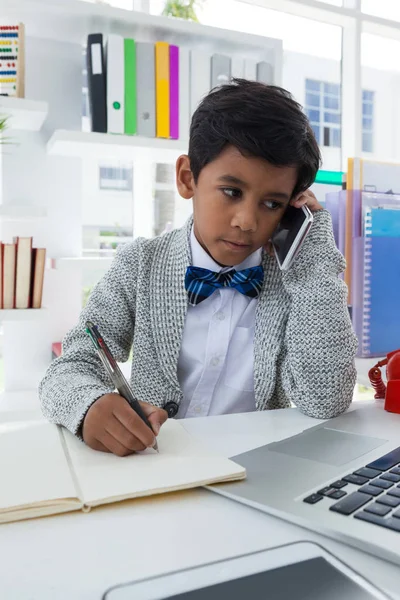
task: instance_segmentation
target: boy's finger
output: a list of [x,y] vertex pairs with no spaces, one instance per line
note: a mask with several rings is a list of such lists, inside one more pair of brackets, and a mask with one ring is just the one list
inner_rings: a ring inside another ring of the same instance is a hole
[[152,447],[155,442],[155,438],[154,433],[144,422],[130,406],[127,402],[123,402],[123,403],[116,405],[113,410],[113,414],[120,423],[127,429],[129,433],[136,437],[143,444],[145,448]]
[[111,435],[130,452],[137,452],[145,450],[146,446],[142,442],[137,436],[136,433],[133,433],[126,428],[114,415],[107,423],[105,426],[105,430]]
[[156,436],[158,435],[162,425],[163,425],[168,418],[168,415],[165,410],[159,409],[155,410],[157,411],[152,412],[148,418],[151,425]]
[[305,196],[303,196],[293,201],[292,205],[296,207],[300,207],[306,204],[308,200],[309,199]]
[[109,453],[110,451],[107,447],[103,445],[100,441],[94,438],[87,441],[86,442],[88,446],[97,451],[99,451]]
[[101,443],[112,453],[116,455],[121,457],[126,456],[133,453],[134,451],[128,449],[124,446],[115,438],[108,431],[104,430],[101,435]]

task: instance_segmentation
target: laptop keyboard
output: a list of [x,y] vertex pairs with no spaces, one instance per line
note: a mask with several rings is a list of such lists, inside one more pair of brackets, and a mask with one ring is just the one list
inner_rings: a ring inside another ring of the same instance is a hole
[[[399,447],[363,467],[322,489],[306,497],[303,501],[311,505],[327,499],[338,501],[329,505],[329,510],[347,516],[368,522],[400,533],[400,447]],[[350,484],[358,489],[349,493],[345,488]]]

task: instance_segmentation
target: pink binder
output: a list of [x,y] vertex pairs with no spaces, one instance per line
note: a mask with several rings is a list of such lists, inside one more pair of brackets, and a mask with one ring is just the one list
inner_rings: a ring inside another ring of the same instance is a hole
[[170,137],[173,139],[179,139],[179,47],[171,44],[169,48],[170,52]]

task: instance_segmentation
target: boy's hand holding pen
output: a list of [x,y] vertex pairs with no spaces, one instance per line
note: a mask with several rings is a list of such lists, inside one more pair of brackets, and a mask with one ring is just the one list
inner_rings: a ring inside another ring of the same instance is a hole
[[106,394],[95,401],[87,412],[83,425],[82,433],[85,443],[96,450],[111,452],[119,456],[123,456],[152,447],[158,451],[156,438],[162,425],[168,417],[166,411],[135,399],[128,383],[119,368],[108,347],[94,324],[87,321],[87,331],[105,368],[119,393]]

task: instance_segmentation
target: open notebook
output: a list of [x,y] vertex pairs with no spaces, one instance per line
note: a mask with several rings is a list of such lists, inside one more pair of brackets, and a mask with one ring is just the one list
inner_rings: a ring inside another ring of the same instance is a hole
[[13,521],[77,510],[87,511],[92,507],[138,497],[185,489],[213,483],[246,478],[245,469],[226,458],[217,456],[208,451],[176,421],[168,420],[163,426],[158,437],[159,453],[151,449],[144,452],[122,458],[90,449],[66,430],[43,421],[11,423],[0,425],[0,523]]

